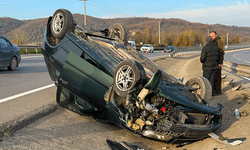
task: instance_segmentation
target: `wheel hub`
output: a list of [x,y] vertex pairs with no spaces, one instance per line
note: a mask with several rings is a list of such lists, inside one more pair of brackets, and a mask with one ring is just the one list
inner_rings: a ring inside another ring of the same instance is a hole
[[122,91],[126,91],[130,90],[130,89],[133,85],[135,81],[135,76],[134,78],[135,74],[134,71],[131,66],[126,65],[124,66],[123,66],[117,71],[115,83],[118,89]]
[[59,13],[54,17],[52,27],[53,25],[53,31],[56,33],[60,33],[62,30],[64,23],[64,19],[62,14],[60,13]]

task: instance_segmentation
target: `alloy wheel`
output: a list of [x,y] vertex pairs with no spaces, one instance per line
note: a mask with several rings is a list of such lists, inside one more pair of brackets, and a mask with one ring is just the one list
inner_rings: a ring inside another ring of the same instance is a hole
[[127,65],[123,65],[125,66],[119,67],[121,68],[117,71],[115,83],[118,89],[122,91],[127,91],[131,89],[132,88],[135,81],[135,73],[133,69],[131,69],[133,68]]

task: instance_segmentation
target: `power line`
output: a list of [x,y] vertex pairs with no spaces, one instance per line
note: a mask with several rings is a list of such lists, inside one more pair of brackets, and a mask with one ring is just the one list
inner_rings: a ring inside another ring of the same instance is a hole
[[123,13],[124,14],[131,17],[133,16],[129,15],[117,10],[103,4],[95,0],[92,0],[88,2],[92,2],[88,4],[92,4],[90,5],[94,6],[102,10],[113,14],[121,17],[124,17]]
[[122,12],[112,8],[101,3],[95,0],[93,0],[91,1],[102,7],[108,9],[112,10],[112,11],[117,13],[120,14],[126,14]]

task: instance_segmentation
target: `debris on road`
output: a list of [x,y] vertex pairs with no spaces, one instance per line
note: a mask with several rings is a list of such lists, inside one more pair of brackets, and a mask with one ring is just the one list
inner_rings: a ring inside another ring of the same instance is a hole
[[240,89],[243,85],[243,83],[241,84],[236,86],[231,89],[235,91]]
[[232,84],[234,79],[232,79],[229,81],[224,82],[224,84],[230,85],[231,84]]
[[248,112],[245,110],[240,113],[241,115],[241,116],[245,117],[248,116]]
[[213,133],[209,133],[208,135],[212,138],[222,143],[227,144],[233,145],[233,146],[242,144],[244,142],[241,140],[235,140],[232,142],[227,142],[230,141],[224,138],[225,137],[220,137],[217,135]]
[[109,140],[106,140],[107,144],[109,145],[112,150],[145,150],[143,149],[142,149],[134,145],[129,145],[128,143],[121,141],[117,142]]
[[228,75],[222,75],[221,79],[225,79],[227,76]]

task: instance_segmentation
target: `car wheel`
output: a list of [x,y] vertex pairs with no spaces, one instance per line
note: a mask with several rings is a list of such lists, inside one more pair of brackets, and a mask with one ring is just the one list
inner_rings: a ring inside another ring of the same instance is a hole
[[143,67],[138,61],[134,60],[125,60],[118,64],[118,65],[115,70],[114,75],[113,82],[114,86],[114,90],[117,94],[118,95],[122,97],[126,97],[126,96],[129,92],[131,90],[135,87],[135,85],[141,84],[145,84],[146,82],[146,73]]
[[17,59],[14,57],[12,57],[12,58],[8,67],[7,66],[8,70],[13,71],[16,69],[17,65]]
[[203,99],[205,102],[209,102],[211,100],[212,92],[212,88],[210,82],[205,78],[200,76],[196,76],[188,80],[185,84],[185,86],[190,87],[197,90],[193,90],[193,92],[197,97],[198,95],[198,99],[201,104]]
[[69,11],[65,9],[59,9],[53,14],[51,26],[51,31],[52,35],[56,38],[62,39],[67,31],[71,29],[73,29],[73,17],[70,11]]
[[116,23],[112,25],[109,29],[109,37],[112,38],[118,38],[122,40],[123,41],[127,42],[128,40],[128,30],[126,26],[122,24],[118,23]]

